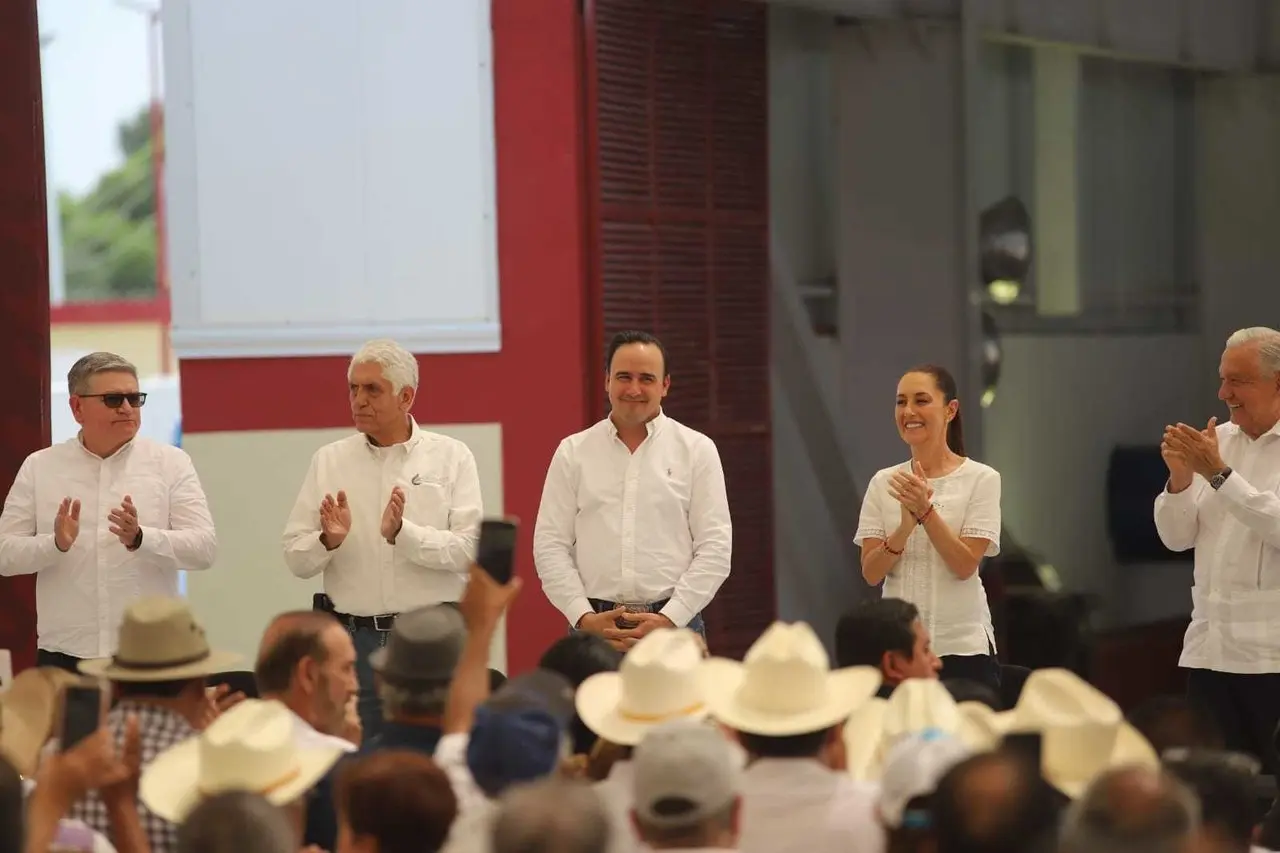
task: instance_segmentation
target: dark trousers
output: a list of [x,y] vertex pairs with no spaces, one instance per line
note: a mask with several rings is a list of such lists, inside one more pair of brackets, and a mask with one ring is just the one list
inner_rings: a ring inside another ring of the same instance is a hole
[[998,660],[994,654],[983,655],[941,655],[942,669],[939,677],[945,680],[963,679],[979,683],[988,687],[999,695],[1001,687],[1000,669]]
[[[704,641],[706,640],[706,631],[705,622],[701,613],[694,615],[690,621],[685,627],[701,635]],[[615,608],[618,603],[599,599],[588,599],[596,613],[606,612]],[[663,608],[669,599],[649,604],[650,612],[657,613]]]
[[390,631],[380,631],[372,627],[357,627],[346,625],[356,652],[356,671],[359,688],[357,703],[358,713],[361,721],[363,741],[367,743],[381,733],[383,726],[382,706],[376,685],[374,672],[369,658],[372,653],[386,644],[390,635]]
[[1189,669],[1188,673],[1187,694],[1189,699],[1199,704],[1212,714],[1224,736],[1227,749],[1251,754],[1262,761],[1262,774],[1275,775],[1278,766],[1274,739],[1280,716],[1280,674],[1244,674],[1226,673],[1203,669]]
[[37,649],[36,667],[52,667],[79,674],[79,668],[80,659],[64,653],[51,651],[43,649]]

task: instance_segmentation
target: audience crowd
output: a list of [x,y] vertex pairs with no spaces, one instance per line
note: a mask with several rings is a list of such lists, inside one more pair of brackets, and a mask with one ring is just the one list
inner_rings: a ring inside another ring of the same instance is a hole
[[[893,597],[864,602],[840,620],[829,659],[826,643],[805,623],[774,623],[739,661],[712,657],[699,633],[683,628],[657,628],[623,654],[597,635],[573,631],[546,649],[538,669],[507,679],[487,666],[492,638],[522,582],[501,585],[474,567],[461,602],[409,611],[398,618],[386,646],[371,656],[385,721],[377,736],[364,739],[357,709],[356,652],[349,630],[322,609],[280,614],[265,631],[250,678],[231,655],[209,648],[204,631],[183,600],[148,596],[127,608],[113,659],[83,662],[80,675],[47,666],[23,671],[0,698],[0,853],[320,853],[622,853],[635,850],[914,853],[1103,853],[1110,851],[1237,853],[1280,848],[1280,822],[1263,801],[1257,759],[1226,751],[1210,716],[1178,696],[1159,699],[1125,716],[1113,701],[1067,669],[1040,669],[1004,682],[1003,695],[948,677],[913,606]],[[70,687],[109,683],[100,729],[68,749],[60,744],[62,697]]]

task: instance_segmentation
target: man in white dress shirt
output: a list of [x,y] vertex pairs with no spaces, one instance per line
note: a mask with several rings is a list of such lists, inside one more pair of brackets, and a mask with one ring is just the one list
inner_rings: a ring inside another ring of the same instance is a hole
[[1219,397],[1229,409],[1230,422],[1219,426],[1214,417],[1203,430],[1182,423],[1166,428],[1160,450],[1170,472],[1166,488],[1155,500],[1156,527],[1163,543],[1175,552],[1195,548],[1193,610],[1179,665],[1188,669],[1188,693],[1215,715],[1231,749],[1250,752],[1262,759],[1266,774],[1277,770],[1272,738],[1280,717],[1280,496],[1280,331],[1256,326],[1231,334],[1221,359]]
[[80,660],[109,657],[115,653],[118,632],[127,605],[146,596],[178,597],[178,570],[205,570],[214,563],[217,539],[206,498],[190,458],[180,448],[137,437],[146,393],[140,392],[136,367],[119,355],[97,351],[78,360],[68,372],[69,405],[81,431],[74,438],[29,455],[20,468],[0,516],[0,576],[37,573],[37,664],[76,670]]
[[322,447],[315,453],[283,534],[284,559],[295,576],[306,579],[323,574],[325,597],[321,602],[348,629],[355,644],[360,695],[358,703],[364,738],[369,741],[382,730],[382,716],[369,655],[384,645],[399,613],[443,602],[458,602],[473,558],[483,509],[476,463],[467,445],[453,438],[422,430],[409,413],[416,399],[419,374],[415,357],[392,340],[375,340],[367,343],[353,356],[348,373],[350,403],[357,433]]
[[611,404],[611,416],[561,442],[554,455],[546,478],[534,534],[534,561],[546,596],[574,628],[600,635],[624,650],[656,627],[687,627],[706,636],[702,613],[730,573],[732,529],[723,471],[717,449],[710,438],[666,416],[661,409],[671,383],[665,349],[654,335],[630,330],[615,335],[607,348],[605,385]]

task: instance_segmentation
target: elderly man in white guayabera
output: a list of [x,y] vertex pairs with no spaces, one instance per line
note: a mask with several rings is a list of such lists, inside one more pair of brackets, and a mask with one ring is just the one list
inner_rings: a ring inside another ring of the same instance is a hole
[[1173,551],[1195,548],[1193,610],[1180,663],[1189,670],[1188,693],[1213,712],[1228,740],[1228,747],[1258,755],[1269,774],[1277,769],[1273,738],[1280,716],[1280,495],[1280,331],[1256,326],[1230,335],[1220,361],[1219,399],[1227,405],[1230,421],[1221,425],[1212,417],[1204,429],[1182,423],[1166,427],[1160,450],[1170,473],[1165,490],[1156,498],[1154,512],[1159,538]]
[[178,596],[178,571],[208,569],[215,560],[216,534],[203,489],[190,459],[184,450],[137,436],[147,393],[140,391],[136,366],[117,354],[96,351],[77,360],[68,373],[69,406],[80,428],[77,436],[29,455],[20,468],[0,516],[0,576],[37,573],[38,664],[75,671],[80,660],[109,657],[116,652],[117,632],[128,604],[146,595]]
[[415,356],[391,340],[372,340],[353,356],[348,371],[350,405],[357,433],[320,448],[313,458],[283,534],[284,561],[296,576],[306,579],[323,573],[325,595],[317,603],[334,614],[350,633],[356,647],[360,718],[366,742],[381,732],[383,717],[368,656],[386,643],[398,613],[438,603],[459,601],[474,554],[483,508],[476,462],[470,449],[459,440],[420,429],[410,413],[417,395],[419,372]]

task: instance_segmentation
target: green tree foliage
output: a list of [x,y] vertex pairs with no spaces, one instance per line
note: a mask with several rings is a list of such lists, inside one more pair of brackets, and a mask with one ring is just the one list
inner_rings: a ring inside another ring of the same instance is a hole
[[58,200],[62,223],[66,291],[68,300],[95,300],[151,297],[156,293],[157,285],[155,203],[149,111],[145,106],[138,115],[121,123],[118,130],[118,140],[124,160],[120,166],[103,175],[91,191],[78,198],[62,192]]

